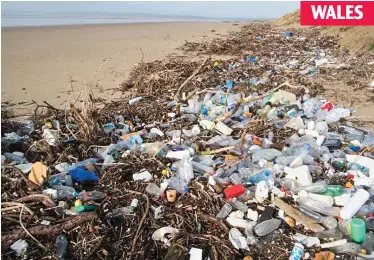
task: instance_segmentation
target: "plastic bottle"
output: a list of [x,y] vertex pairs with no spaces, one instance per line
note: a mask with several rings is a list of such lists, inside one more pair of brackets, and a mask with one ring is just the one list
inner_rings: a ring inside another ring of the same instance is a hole
[[105,193],[98,191],[94,190],[89,192],[85,191],[80,192],[77,198],[83,202],[90,201],[90,200],[97,201],[101,200],[105,198]]
[[64,184],[71,187],[73,183],[72,178],[71,176],[64,173],[59,173],[61,174],[57,174],[51,175],[48,181],[49,186],[53,187],[55,185]]
[[242,184],[242,178],[236,173],[234,173],[229,176],[229,180],[232,184],[236,185],[237,184]]
[[322,239],[327,240],[339,240],[343,239],[343,235],[340,231],[335,228],[331,229],[329,229],[324,231],[318,232],[316,234],[317,237],[322,240]]
[[130,207],[120,207],[122,208],[118,208],[111,211],[113,212],[108,213],[107,216],[108,218],[112,218],[128,214],[132,213],[131,212]]
[[163,192],[157,185],[153,183],[149,183],[146,188],[146,192],[151,195],[153,196],[160,197]]
[[58,199],[74,199],[78,194],[75,190],[74,188],[66,186],[60,185],[56,185],[52,187],[54,188],[52,189],[47,189],[42,191],[43,194],[49,195],[53,198]]
[[260,159],[264,159],[268,161],[272,161],[273,160],[277,157],[282,155],[283,154],[279,151],[271,148],[272,149],[260,149],[255,151],[252,156],[252,161],[255,163],[259,161]]
[[373,253],[374,243],[374,235],[372,231],[371,231],[367,233],[365,237],[364,241],[362,245],[363,248],[367,250],[367,254],[371,255],[372,251]]
[[22,156],[16,154],[10,153],[5,153],[3,154],[7,159],[8,161],[17,162],[17,164],[21,164],[28,163],[28,161]]
[[255,233],[259,236],[264,236],[274,231],[275,230],[280,226],[281,222],[279,219],[271,219],[264,221],[256,225],[254,229]]
[[232,207],[230,203],[226,203],[221,209],[217,215],[216,214],[216,218],[220,219],[224,219],[225,218],[229,215],[232,210]]
[[322,194],[325,195],[333,197],[342,195],[344,191],[343,192],[343,188],[339,185],[327,185],[326,187],[326,191]]
[[68,167],[68,171],[72,170],[76,168],[86,168],[86,164],[88,163],[92,163],[93,164],[98,163],[99,159],[97,158],[91,158],[87,159],[83,161],[75,163]]
[[361,246],[357,244],[352,242],[349,242],[343,245],[338,246],[331,248],[331,252],[332,251],[338,254],[349,253],[356,253],[360,251],[361,247]]
[[372,202],[368,205],[363,205],[359,210],[356,215],[361,218],[365,218],[369,216],[369,215],[374,213],[374,203]]
[[327,189],[327,185],[325,181],[317,181],[319,182],[312,183],[312,184],[299,187],[296,187],[292,189],[292,192],[297,193],[301,191],[302,190],[308,191],[308,192],[320,194],[325,192]]
[[75,206],[74,211],[75,212],[77,213],[84,212],[94,211],[95,210],[95,206],[93,205],[78,205],[80,206]]
[[190,181],[194,176],[193,171],[193,167],[191,161],[185,157],[181,160],[181,161],[176,174],[177,177],[183,180],[188,184]]
[[320,223],[329,229],[333,229],[337,227],[337,222],[335,218],[330,216],[325,217],[316,212],[314,212],[302,206],[298,209],[306,215],[312,218],[319,223]]
[[351,162],[348,169],[351,170],[358,170],[362,172],[363,173],[368,176],[370,172],[370,169],[367,167],[361,165],[357,163],[353,162],[352,164]]
[[262,181],[267,181],[271,179],[272,178],[272,174],[271,171],[266,169],[267,170],[263,170],[257,173],[256,174],[249,177],[249,182],[251,182],[253,184],[257,184]]
[[290,260],[298,260],[302,259],[302,257],[304,250],[304,246],[300,243],[295,243],[293,248],[290,254],[289,259]]
[[301,206],[312,211],[318,212],[325,215],[332,216],[336,217],[339,216],[340,209],[336,207],[333,207],[322,202],[314,200],[310,198],[306,197],[302,198],[300,198],[299,201],[298,201]]
[[239,175],[242,179],[248,180],[250,176],[251,176],[261,171],[264,168],[262,168],[257,165],[251,163],[246,167],[240,168],[238,169]]
[[370,195],[366,190],[362,189],[358,189],[356,193],[354,195],[348,202],[341,211],[340,213],[340,217],[344,219],[349,219],[353,217],[358,211],[366,202],[369,199]]
[[66,260],[68,247],[68,241],[65,235],[58,235],[56,239],[56,251],[57,259],[60,260]]
[[130,210],[131,212],[135,212],[135,211],[138,206],[139,200],[135,198],[134,198],[131,203],[130,206]]
[[184,193],[188,192],[188,183],[183,179],[181,179],[176,177],[172,177],[167,180],[168,186],[170,188],[177,191],[179,193]]
[[[283,165],[288,166],[293,162],[300,156],[295,155],[293,156],[280,156],[275,159],[275,163]],[[310,165],[314,163],[314,159],[312,156],[308,155],[303,155],[302,157],[301,155],[302,161],[302,163],[306,165]]]
[[214,168],[203,164],[204,163],[201,163],[193,161],[191,162],[192,164],[193,170],[194,170],[198,172],[203,172],[210,173],[214,172]]
[[238,210],[239,210],[245,213],[248,211],[248,207],[243,203],[235,198],[233,198],[231,202],[231,205]]
[[330,206],[332,206],[334,202],[334,199],[332,197],[324,195],[318,194],[310,193],[306,191],[300,191],[299,194],[300,197],[308,197],[314,200],[322,202]]

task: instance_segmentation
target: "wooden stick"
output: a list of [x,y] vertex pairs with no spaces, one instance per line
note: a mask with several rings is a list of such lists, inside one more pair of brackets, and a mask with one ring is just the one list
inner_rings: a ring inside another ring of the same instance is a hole
[[178,102],[180,98],[180,94],[182,90],[192,78],[200,72],[200,71],[204,66],[209,59],[208,56],[203,62],[198,69],[195,70],[191,76],[187,78],[179,88],[176,93],[175,96],[176,98]]

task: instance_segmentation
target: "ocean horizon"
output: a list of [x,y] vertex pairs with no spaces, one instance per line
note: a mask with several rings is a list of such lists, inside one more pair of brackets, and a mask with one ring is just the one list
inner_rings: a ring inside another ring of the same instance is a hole
[[75,25],[113,24],[134,23],[176,22],[241,22],[257,20],[264,20],[262,19],[236,18],[224,17],[207,17],[195,16],[173,15],[139,13],[124,13],[102,12],[42,12],[22,12],[19,11],[15,12],[2,12],[1,23],[1,28],[12,27],[52,26]]

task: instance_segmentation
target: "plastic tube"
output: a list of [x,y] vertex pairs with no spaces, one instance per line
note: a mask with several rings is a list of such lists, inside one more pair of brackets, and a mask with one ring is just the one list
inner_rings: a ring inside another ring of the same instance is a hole
[[340,217],[344,219],[349,219],[353,217],[358,211],[366,202],[369,199],[370,195],[367,191],[363,189],[359,189],[355,194],[348,202],[341,211],[340,213]]

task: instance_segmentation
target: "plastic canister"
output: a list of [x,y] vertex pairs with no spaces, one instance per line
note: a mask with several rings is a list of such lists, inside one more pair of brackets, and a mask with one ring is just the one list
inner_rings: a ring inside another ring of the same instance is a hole
[[370,195],[366,190],[362,189],[358,189],[354,196],[353,196],[340,212],[340,217],[344,219],[348,219],[352,218],[365,203],[368,199],[369,199]]
[[353,218],[350,222],[351,232],[351,238],[354,242],[358,243],[362,243],[364,241],[366,233],[366,230],[365,221],[361,219],[357,218]]

